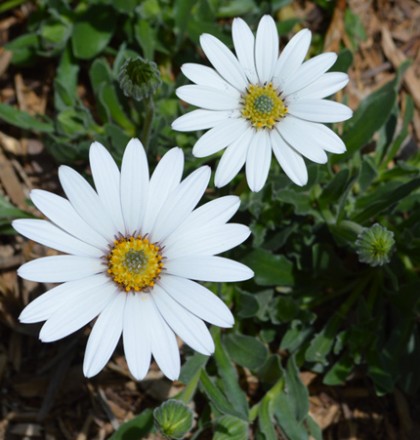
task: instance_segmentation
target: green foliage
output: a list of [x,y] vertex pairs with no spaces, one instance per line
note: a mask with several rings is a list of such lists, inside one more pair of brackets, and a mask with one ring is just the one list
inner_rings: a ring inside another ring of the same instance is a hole
[[[308,164],[309,183],[301,188],[291,183],[277,165],[273,163],[268,182],[260,193],[246,191],[242,173],[226,188],[219,192],[211,188],[208,199],[224,194],[239,194],[242,202],[237,221],[251,226],[253,237],[228,255],[247,264],[255,271],[255,279],[234,286],[218,285],[218,293],[232,310],[236,321],[233,329],[224,330],[212,329],[216,349],[214,356],[191,355],[186,348],[180,381],[185,385],[175,406],[184,408],[181,403],[196,403],[197,421],[191,432],[192,438],[243,439],[251,432],[258,439],[276,440],[281,434],[290,440],[322,437],[318,427],[308,414],[308,390],[301,382],[299,372],[306,369],[321,374],[325,385],[344,385],[356,368],[373,384],[378,394],[391,393],[396,386],[412,395],[420,390],[420,373],[411,367],[420,360],[420,344],[417,320],[420,284],[416,276],[420,263],[420,153],[400,153],[409,136],[414,110],[413,99],[407,95],[399,102],[401,78],[406,67],[404,63],[393,80],[365,98],[355,110],[354,117],[339,128],[348,151],[341,155],[330,155],[327,165]],[[41,135],[51,154],[60,162],[82,166],[87,163],[88,147],[93,139],[104,143],[118,161],[130,137],[137,136],[147,145],[151,169],[161,154],[174,145],[182,146],[186,155],[186,173],[207,161],[213,166],[213,158],[196,160],[189,154],[198,134],[175,133],[170,128],[171,122],[185,111],[174,94],[175,88],[188,82],[179,71],[184,62],[204,62],[196,43],[203,32],[211,32],[231,47],[230,18],[241,14],[254,30],[262,14],[276,12],[291,1],[262,2],[250,1],[116,1],[104,0],[72,2],[43,0],[28,24],[27,32],[9,43],[6,48],[14,53],[12,61],[17,68],[45,62],[55,66],[54,94],[47,117],[29,115],[10,105],[0,104],[0,121],[37,135]],[[126,60],[139,57],[156,62],[163,82],[149,103],[125,97],[118,83],[118,75]],[[393,234],[394,250],[384,266],[373,267],[359,260],[356,241],[361,231],[378,223]],[[152,410],[144,409],[137,417],[126,423],[112,436],[112,440],[127,440],[145,437],[155,430]],[[364,37],[364,31],[357,16],[346,11],[345,25],[355,50]],[[175,438],[179,433],[167,430],[173,423],[177,409],[168,416],[171,405],[163,404],[154,414],[160,430]],[[27,215],[0,198],[0,232],[10,231],[10,219]],[[333,70],[346,72],[354,57],[350,50],[343,49]],[[277,24],[280,34],[287,34],[299,20],[293,18]],[[257,392],[247,396],[247,378],[251,373],[257,382]],[[327,15],[331,13],[333,2],[318,0],[318,4]],[[183,410],[188,420],[182,432],[190,430],[191,414]],[[2,8],[16,4],[9,0]]]

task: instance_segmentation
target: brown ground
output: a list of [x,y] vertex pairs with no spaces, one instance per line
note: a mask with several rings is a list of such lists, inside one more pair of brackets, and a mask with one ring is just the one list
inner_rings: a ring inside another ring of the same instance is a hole
[[[123,356],[117,353],[101,374],[90,382],[83,378],[81,368],[86,336],[74,335],[59,343],[41,344],[37,338],[40,326],[20,325],[16,319],[28,299],[48,288],[18,279],[15,270],[24,261],[49,253],[42,247],[17,237],[2,236],[0,246],[0,439],[105,439],[123,422],[148,406],[154,406],[180,390],[181,384],[172,384],[164,379],[159,371],[152,369],[145,381],[138,383],[131,379]],[[405,75],[399,101],[403,104],[405,93],[413,96],[416,107],[415,117],[410,127],[412,144],[417,145],[420,138],[420,64],[420,6],[416,0],[385,1],[349,0],[348,5],[361,19],[367,32],[367,39],[360,44],[350,72],[351,80],[347,90],[352,108],[356,108],[359,101],[393,77],[395,70],[404,59],[411,58],[414,62]],[[397,390],[392,396],[377,397],[369,381],[355,377],[344,387],[328,387],[323,385],[319,377],[309,372],[301,374],[311,393],[311,414],[323,429],[326,439],[362,439],[407,440],[420,438],[420,417],[415,421],[414,413],[420,414],[420,403],[411,401]],[[42,188],[57,191],[56,164],[45,152],[42,142],[26,133],[4,125],[0,126],[0,190],[15,206],[30,212],[34,211],[27,203],[27,193],[32,188]],[[4,43],[18,34],[31,8],[26,4],[8,14],[0,15],[0,101],[16,105],[21,109],[33,114],[49,112],[54,65],[45,65],[40,72],[33,69],[17,70],[10,66],[10,55],[1,48]],[[338,0],[332,22],[328,26],[325,49],[337,51],[340,42],[350,48],[352,44],[342,24],[346,0]],[[285,13],[306,17],[308,27],[324,32],[321,12],[310,2],[295,2]]]

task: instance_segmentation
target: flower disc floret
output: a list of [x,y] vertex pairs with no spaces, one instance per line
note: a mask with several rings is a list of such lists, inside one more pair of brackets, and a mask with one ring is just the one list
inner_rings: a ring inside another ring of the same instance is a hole
[[115,283],[127,292],[132,291],[138,292],[153,287],[163,268],[161,249],[157,244],[151,243],[146,237],[138,236],[124,237],[114,241],[114,245],[107,257],[108,261],[108,273]]
[[277,92],[271,83],[264,86],[250,84],[243,98],[242,116],[250,121],[253,127],[258,129],[265,128],[272,129],[278,121],[287,115],[287,108]]

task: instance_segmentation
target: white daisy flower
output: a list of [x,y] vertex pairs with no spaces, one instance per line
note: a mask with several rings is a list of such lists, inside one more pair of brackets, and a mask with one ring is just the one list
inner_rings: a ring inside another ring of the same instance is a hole
[[293,182],[301,186],[307,183],[308,173],[302,156],[317,163],[327,163],[326,152],[341,153],[345,152],[345,145],[333,131],[322,124],[343,121],[352,117],[352,110],[345,105],[324,99],[343,88],[348,83],[348,74],[336,72],[326,73],[337,59],[336,53],[325,53],[304,62],[311,40],[311,32],[305,29],[296,34],[279,55],[279,38],[274,20],[269,16],[265,16],[260,20],[255,38],[246,22],[239,18],[235,18],[231,27],[236,56],[220,41],[212,35],[203,34],[200,39],[201,47],[214,68],[191,63],[182,65],[183,75],[196,84],[179,87],[176,92],[179,98],[202,109],[195,110],[176,119],[171,126],[179,131],[209,130],[194,144],[193,153],[196,157],[209,156],[227,147],[216,170],[215,185],[221,187],[229,183],[246,162],[246,177],[251,191],[260,191],[264,185],[268,175],[273,152],[284,171]]
[[249,228],[239,224],[227,223],[241,204],[237,196],[228,196],[213,200],[195,209],[209,182],[210,170],[206,165],[197,169],[182,181],[184,158],[181,148],[172,148],[160,161],[150,179],[146,154],[139,140],[132,139],[125,150],[120,171],[108,151],[96,141],[90,148],[90,162],[96,192],[78,172],[66,166],[59,167],[59,178],[67,199],[42,190],[33,190],[30,195],[34,204],[49,220],[20,219],[13,222],[13,228],[28,238],[69,255],[48,256],[26,263],[19,268],[18,275],[28,280],[50,283],[62,283],[35,299],[24,309],[19,318],[24,323],[46,321],[40,332],[42,342],[56,341],[78,330],[97,317],[87,344],[83,368],[86,377],[96,376],[109,360],[121,336],[129,369],[136,379],[142,379],[147,373],[152,356],[168,378],[177,379],[180,369],[180,357],[175,334],[198,352],[208,355],[214,351],[214,343],[203,320],[221,327],[231,327],[235,320],[226,305],[208,289],[192,280],[222,282],[242,281],[253,277],[253,272],[243,264],[215,255],[237,246],[249,237]]

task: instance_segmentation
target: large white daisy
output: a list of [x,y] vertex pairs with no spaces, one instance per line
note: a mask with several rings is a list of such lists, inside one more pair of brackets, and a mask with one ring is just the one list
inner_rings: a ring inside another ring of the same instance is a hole
[[229,183],[246,162],[246,177],[251,190],[258,191],[264,186],[268,175],[273,152],[284,171],[292,181],[301,186],[306,184],[308,178],[306,166],[302,156],[317,163],[327,163],[326,152],[341,153],[345,152],[345,145],[333,131],[322,124],[343,121],[352,116],[352,110],[343,104],[324,99],[343,88],[348,82],[348,74],[327,71],[335,62],[338,56],[334,53],[324,53],[304,62],[311,40],[311,32],[305,29],[296,34],[279,55],[279,38],[274,20],[269,16],[265,16],[260,20],[255,38],[246,22],[236,17],[231,28],[236,57],[221,41],[209,34],[203,34],[200,39],[201,47],[214,68],[190,63],[182,65],[182,73],[195,84],[179,87],[176,92],[179,98],[202,109],[195,110],[176,119],[171,126],[179,131],[209,130],[194,144],[193,153],[197,158],[211,155],[227,147],[216,170],[215,185],[221,187]]
[[50,220],[21,219],[13,222],[13,227],[24,236],[69,255],[46,256],[24,264],[18,270],[19,275],[28,280],[60,284],[31,302],[18,318],[25,323],[46,321],[39,334],[42,342],[51,342],[65,337],[81,328],[97,317],[88,341],[83,366],[87,378],[97,374],[109,360],[121,336],[129,369],[135,378],[140,379],[147,373],[152,355],[166,376],[173,380],[179,376],[180,360],[176,334],[198,352],[208,355],[214,351],[214,343],[204,321],[223,327],[232,327],[234,319],[226,305],[208,289],[192,280],[222,282],[242,281],[253,276],[253,272],[243,264],[215,255],[241,244],[250,234],[249,228],[239,224],[227,223],[237,210],[241,201],[233,195],[213,200],[195,209],[209,183],[210,167],[200,167],[182,181],[184,158],[180,148],[172,148],[160,161],[150,179],[145,151],[138,140],[132,139],[125,150],[120,171],[108,151],[96,141],[90,148],[90,162],[96,192],[78,172],[66,166],[59,167],[59,178],[67,199],[42,190],[33,190],[30,195],[35,206]]

